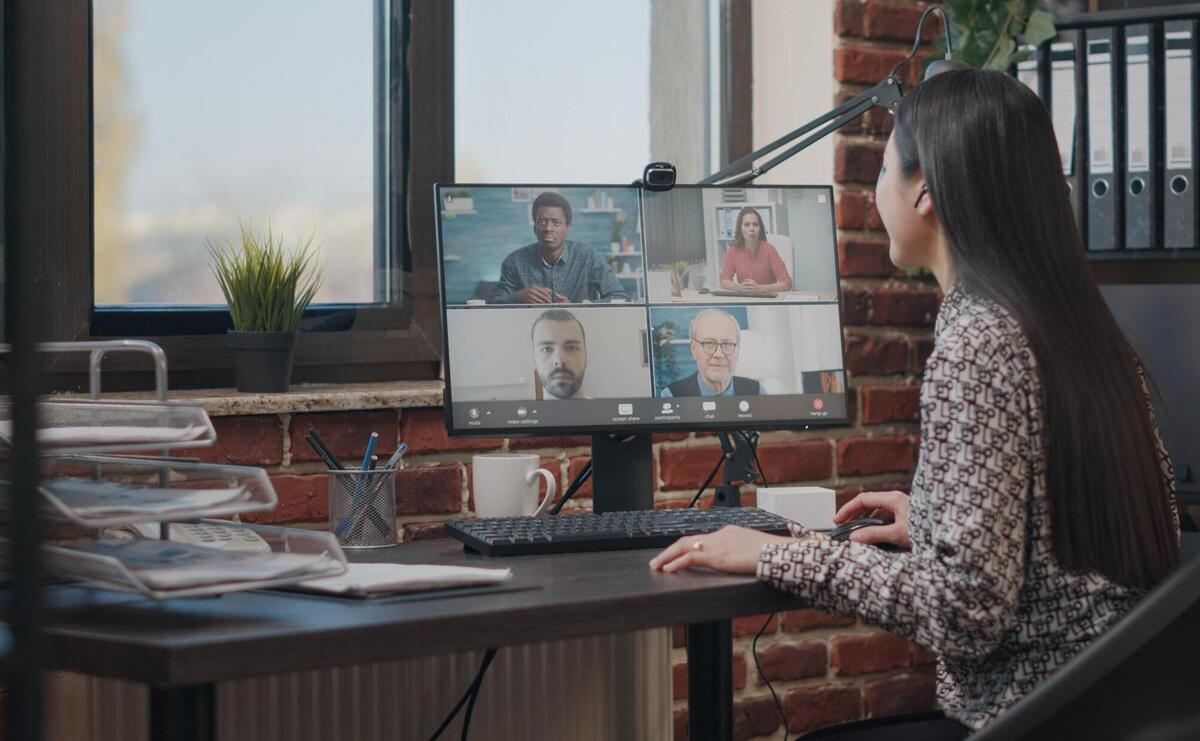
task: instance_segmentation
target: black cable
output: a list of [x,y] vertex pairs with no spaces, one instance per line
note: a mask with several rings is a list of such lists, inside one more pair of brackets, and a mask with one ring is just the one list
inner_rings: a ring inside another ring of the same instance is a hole
[[[472,705],[482,683],[483,677],[497,650],[496,648],[490,648],[486,651],[477,675],[462,696],[430,738],[430,741],[437,740],[451,723],[465,703],[471,702]],[[466,726],[469,721],[469,714],[467,719],[464,723],[464,739]]]
[[919,19],[913,46],[908,55],[897,63],[888,73],[888,77],[893,77],[900,67],[915,57],[922,41],[923,25],[927,17],[931,12],[936,11],[941,15],[945,33],[946,47],[946,58],[953,54],[950,23],[948,16],[944,9],[939,6],[929,6],[922,14]]
[[767,474],[765,472],[759,459],[757,451],[757,439],[750,439],[750,433],[743,432],[742,434],[750,446],[757,469],[758,477],[761,481],[761,486],[769,486]]
[[722,453],[713,469],[698,490],[688,505],[689,508],[694,507],[702,495],[717,473],[725,459],[724,453]]
[[[568,486],[559,502],[553,508],[548,511],[549,514],[558,514],[565,504],[592,475],[594,470],[593,465],[593,459],[589,459],[585,465]],[[610,437],[620,443],[624,443],[628,442],[636,437],[636,435],[630,434],[622,435],[618,441],[618,434],[610,434]]]
[[576,492],[591,476],[593,472],[592,460],[589,460],[576,476],[574,480],[569,484],[562,497],[549,511],[549,514],[554,515],[558,514],[566,503]]
[[430,741],[436,741],[457,715],[459,711],[468,700],[471,694],[474,685],[472,683],[441,724],[430,737]]
[[478,697],[484,674],[497,652],[497,648],[489,648],[486,653],[475,681],[473,691],[466,707],[460,739],[460,741],[467,741],[468,737],[470,721],[475,703]]
[[783,725],[784,735],[784,741],[787,741],[788,737],[787,717],[780,700],[769,680],[765,676],[761,667],[757,651],[757,642],[777,613],[772,613],[756,634],[752,642],[752,655],[759,677],[768,688],[770,692],[775,704]]

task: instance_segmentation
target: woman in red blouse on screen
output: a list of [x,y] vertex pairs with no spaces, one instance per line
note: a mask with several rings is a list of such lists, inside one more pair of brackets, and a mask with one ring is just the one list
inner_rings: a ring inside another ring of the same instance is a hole
[[738,214],[735,236],[726,253],[720,276],[721,287],[728,290],[771,291],[790,291],[793,284],[787,269],[776,248],[765,240],[765,232],[761,216],[753,207],[745,207]]

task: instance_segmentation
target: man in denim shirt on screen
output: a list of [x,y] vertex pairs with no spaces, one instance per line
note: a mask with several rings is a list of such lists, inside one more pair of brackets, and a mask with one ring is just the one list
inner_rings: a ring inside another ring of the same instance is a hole
[[572,218],[572,207],[562,195],[545,191],[537,197],[532,206],[535,235],[538,241],[514,251],[502,263],[500,281],[489,299],[489,303],[579,303],[585,300],[598,301],[628,300],[628,294],[621,286],[608,263],[594,250],[582,243],[567,240]]

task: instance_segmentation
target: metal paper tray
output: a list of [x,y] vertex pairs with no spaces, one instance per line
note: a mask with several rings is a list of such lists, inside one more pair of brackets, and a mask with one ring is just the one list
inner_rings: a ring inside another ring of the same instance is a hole
[[[208,446],[216,441],[216,433],[205,410],[197,405],[159,401],[105,401],[76,400],[72,401],[43,401],[38,404],[39,428],[76,428],[95,429],[95,440],[66,444],[39,442],[39,454],[46,455],[151,450],[166,450],[175,448]],[[170,431],[181,431],[190,427],[198,429],[197,435],[185,440],[171,440],[148,434],[146,439],[116,442],[103,440],[105,428],[140,428],[160,428]],[[11,400],[0,400],[0,422],[11,421]],[[11,448],[11,433],[0,426],[0,446]]]
[[127,514],[83,515],[72,509],[47,488],[39,486],[39,493],[47,505],[46,514],[53,519],[91,528],[111,527],[149,521],[181,521],[209,517],[223,517],[271,510],[278,504],[277,495],[265,470],[255,467],[196,463],[108,456],[69,455],[52,458],[44,474],[43,483],[50,479],[63,477],[110,481],[128,484],[142,484],[154,488],[196,489],[245,487],[250,495],[241,501],[165,513],[151,512],[131,512]]
[[53,576],[74,579],[99,588],[136,593],[155,600],[212,596],[226,593],[286,585],[317,578],[341,575],[347,570],[347,561],[333,534],[324,531],[246,524],[215,520],[204,520],[209,524],[248,529],[260,535],[275,553],[298,553],[324,556],[311,571],[278,578],[247,581],[221,582],[170,590],[154,589],[146,585],[137,575],[117,558],[84,552],[61,546],[42,546],[47,558],[47,570]]

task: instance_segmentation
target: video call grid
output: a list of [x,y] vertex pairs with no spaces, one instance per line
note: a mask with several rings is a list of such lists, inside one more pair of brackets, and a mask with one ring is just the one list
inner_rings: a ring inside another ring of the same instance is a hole
[[[785,296],[768,299],[744,299],[740,302],[707,297],[703,294],[686,299],[676,298],[670,301],[653,301],[645,287],[652,250],[641,238],[643,229],[639,227],[636,231],[643,249],[634,261],[640,268],[638,297],[616,303],[577,301],[570,301],[551,305],[507,304],[487,304],[483,306],[446,303],[447,312],[474,311],[486,311],[504,309],[528,310],[536,307],[597,310],[624,306],[644,308],[643,341],[647,346],[640,351],[652,360],[644,370],[650,385],[649,398],[660,396],[653,348],[649,346],[654,324],[654,311],[677,311],[681,309],[700,311],[710,308],[728,312],[744,311],[751,306],[776,308],[784,312],[790,307],[808,307],[838,304],[837,282],[833,279],[834,295],[827,299],[802,299]],[[636,220],[640,224],[644,223],[643,198],[639,193]],[[477,190],[484,186],[447,186],[464,190]],[[844,394],[844,369],[839,367],[834,369],[843,379],[840,383]],[[502,190],[516,186],[485,186],[490,190]],[[612,186],[585,186],[594,190],[614,187]],[[834,252],[833,242],[829,239],[829,251]],[[828,213],[825,217],[832,224],[832,214]],[[448,366],[448,380],[453,376]],[[837,365],[844,366],[844,359]],[[773,188],[780,192],[784,188]],[[832,272],[836,276],[836,266]],[[569,190],[565,186],[560,190]],[[441,233],[439,222],[439,238]]]

